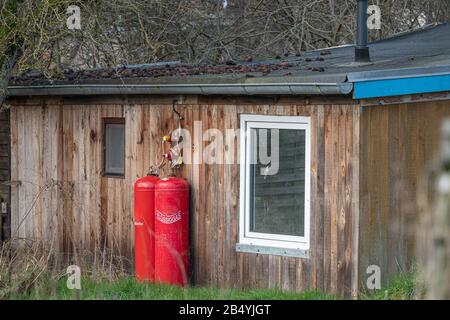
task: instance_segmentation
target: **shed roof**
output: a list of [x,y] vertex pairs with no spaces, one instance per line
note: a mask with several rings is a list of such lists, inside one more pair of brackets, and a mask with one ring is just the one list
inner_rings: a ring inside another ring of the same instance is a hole
[[[127,66],[120,66],[115,68],[80,70],[68,70],[52,79],[46,79],[42,74],[34,72],[24,73],[12,78],[9,91],[11,96],[30,95],[92,94],[140,94],[144,93],[157,94],[170,93],[195,94],[350,94],[354,88],[353,83],[401,78],[434,77],[438,75],[450,75],[450,24],[431,25],[415,31],[401,34],[369,44],[372,63],[354,63],[354,45],[348,45],[307,52],[298,55],[278,57],[271,60],[239,62],[228,62],[222,65],[191,65],[173,62]],[[438,88],[440,92],[446,89],[445,85]]]

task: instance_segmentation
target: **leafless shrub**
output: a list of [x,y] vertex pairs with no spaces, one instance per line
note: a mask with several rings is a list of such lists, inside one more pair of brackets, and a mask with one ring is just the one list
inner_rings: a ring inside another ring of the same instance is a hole
[[78,265],[81,269],[83,278],[87,278],[97,282],[106,281],[113,281],[130,275],[130,261],[124,257],[116,256],[109,250],[89,252],[90,251],[79,251],[76,255],[56,252],[46,242],[33,240],[21,239],[14,239],[0,245],[0,300],[17,297],[27,297],[32,291],[40,293],[44,297],[53,296],[51,291],[57,291],[57,284],[66,274],[67,267],[71,265]]
[[[271,56],[297,52],[354,42],[356,0],[250,0],[246,1],[228,0],[226,8],[223,0],[115,0],[76,1],[68,0],[43,1],[27,0],[0,0],[0,65],[15,52],[15,47],[20,49],[19,69],[37,69],[51,73],[68,67],[91,68],[129,64],[174,60],[197,63],[208,62],[223,62],[227,60],[240,60],[247,56]],[[399,32],[411,30],[425,23],[446,22],[450,17],[450,3],[446,0],[417,1],[413,0],[374,0],[369,3],[379,5],[382,13],[382,30],[369,33],[373,41]],[[82,30],[69,30],[66,26],[66,8],[70,5],[79,5],[82,15]]]

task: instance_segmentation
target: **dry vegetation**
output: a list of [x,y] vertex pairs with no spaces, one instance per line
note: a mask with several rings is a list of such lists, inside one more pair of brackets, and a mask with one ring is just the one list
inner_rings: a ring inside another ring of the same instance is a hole
[[86,279],[99,282],[104,281],[111,282],[130,275],[131,269],[131,262],[125,258],[117,256],[105,250],[96,254],[89,252],[78,252],[70,256],[57,252],[47,244],[39,241],[25,240],[14,240],[0,245],[0,300],[18,297],[26,297],[32,293],[36,294],[36,292],[43,297],[52,296],[57,296],[58,283],[67,278],[67,267],[70,265],[78,265],[83,271],[83,277]]
[[[141,283],[137,282],[129,272],[129,261],[109,254],[105,254],[95,257],[90,253],[84,253],[82,258],[77,259],[57,254],[42,243],[21,240],[3,244],[0,248],[0,300],[11,299],[144,299],[170,299],[209,300],[213,299],[228,300],[276,300],[280,299],[299,300],[332,300],[344,298],[324,294],[316,291],[297,292],[285,292],[278,289],[246,289],[242,290],[234,289],[221,289],[209,287],[196,287],[182,288],[174,286]],[[361,296],[361,299],[374,299],[379,300],[390,299],[399,300],[410,299],[416,294],[414,274],[402,274],[385,288],[374,293]],[[81,290],[71,290],[67,288],[66,283],[67,278],[66,269],[69,264],[78,264],[82,269]]]
[[[356,0],[250,0],[246,1],[228,0],[225,8],[223,0],[122,0],[110,1],[104,0],[82,1],[57,0],[51,1],[19,0],[0,0],[0,57],[10,55],[17,48],[22,52],[19,68],[57,69],[67,67],[97,67],[121,64],[145,63],[167,60],[179,60],[195,63],[243,59],[247,56],[273,56],[354,42]],[[413,29],[424,23],[444,22],[449,20],[450,4],[447,0],[416,1],[412,0],[380,0],[369,2],[380,5],[382,12],[382,30],[370,32],[373,40],[387,37],[395,33]],[[82,16],[82,30],[68,30],[66,26],[66,9],[71,3],[80,6]]]

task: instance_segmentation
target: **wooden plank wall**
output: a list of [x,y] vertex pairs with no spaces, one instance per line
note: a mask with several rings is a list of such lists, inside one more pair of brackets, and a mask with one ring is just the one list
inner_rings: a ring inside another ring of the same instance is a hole
[[0,212],[0,241],[9,238],[10,214],[10,205],[9,207],[10,199],[10,189],[9,185],[10,177],[10,132],[9,113],[8,109],[0,111],[0,195],[1,201],[7,202],[7,212],[5,213]]
[[[12,107],[12,179],[22,180],[22,185],[13,190],[13,229],[16,236],[46,239],[62,250],[70,251],[75,248],[100,249],[106,247],[114,249],[116,253],[132,257],[133,240],[132,223],[133,201],[133,183],[137,177],[143,176],[150,165],[158,162],[161,154],[160,138],[166,132],[177,127],[178,123],[171,110],[171,105],[152,105],[148,99],[146,104],[105,104],[71,105],[60,103],[31,106],[17,105]],[[240,128],[239,115],[248,113],[312,116],[311,259],[303,259],[235,252],[235,246],[238,239],[239,165],[185,165],[179,175],[187,179],[191,187],[191,203],[192,279],[195,284],[225,287],[280,288],[290,290],[317,289],[341,295],[352,293],[355,289],[358,255],[354,240],[357,235],[355,224],[358,207],[358,149],[355,128],[359,128],[359,109],[353,105],[243,105],[194,104],[177,106],[185,117],[185,127],[192,132],[194,121],[201,121],[204,130],[215,127],[220,130]],[[126,118],[126,179],[101,177],[101,118],[114,116]],[[197,154],[210,142],[202,142],[194,132],[193,140]],[[239,151],[237,138],[234,145]]]
[[414,239],[417,232],[415,224],[419,215],[418,192],[422,192],[420,182],[424,176],[426,167],[435,155],[438,148],[440,133],[440,124],[445,117],[450,117],[450,101],[440,101],[438,102],[427,102],[364,107],[361,117],[360,137],[361,141],[360,180],[360,273],[360,285],[364,288],[367,275],[366,270],[369,265],[378,265],[381,269],[382,282],[384,283],[400,272],[409,270],[414,262],[415,246]]

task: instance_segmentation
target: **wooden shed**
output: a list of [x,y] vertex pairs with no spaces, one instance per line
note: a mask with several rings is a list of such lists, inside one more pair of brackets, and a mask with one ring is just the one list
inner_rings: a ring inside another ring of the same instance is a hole
[[[184,150],[184,157],[189,159],[176,174],[189,182],[191,190],[191,248],[192,284],[222,287],[281,288],[287,290],[315,289],[339,295],[357,295],[366,289],[367,268],[372,265],[380,266],[382,283],[410,267],[414,253],[414,220],[417,216],[417,185],[428,161],[433,158],[438,147],[440,122],[450,114],[450,23],[426,28],[370,44],[371,63],[354,63],[354,47],[350,45],[271,60],[210,66],[178,64],[174,63],[118,67],[114,69],[71,71],[51,80],[34,73],[26,73],[12,79],[7,104],[10,114],[11,178],[11,237],[45,240],[63,252],[81,249],[109,248],[119,255],[133,257],[133,185],[136,179],[145,175],[151,165],[159,162],[162,154],[161,137],[180,125],[172,103],[176,100],[176,110],[184,116],[182,126],[192,134],[192,148]],[[252,159],[261,148],[255,141],[264,141],[279,148],[277,173],[270,174],[273,162],[252,164]],[[221,141],[224,147],[212,151],[210,145]],[[209,151],[215,161],[206,161],[203,156]]]

